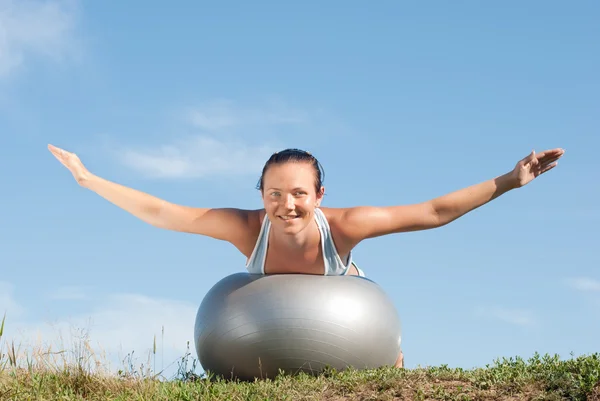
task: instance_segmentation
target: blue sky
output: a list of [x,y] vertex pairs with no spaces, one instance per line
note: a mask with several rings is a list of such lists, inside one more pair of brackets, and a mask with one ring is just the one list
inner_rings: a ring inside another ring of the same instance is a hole
[[0,311],[7,314],[6,340],[22,344],[23,353],[42,344],[77,341],[78,332],[87,331],[91,346],[115,362],[132,351],[144,363],[156,334],[161,358],[156,364],[170,372],[191,341],[196,310],[208,289],[221,278],[244,269],[244,257],[229,244],[206,238],[154,229],[79,186],[46,149],[48,142],[76,153],[93,173],[177,203],[195,206],[261,207],[260,194],[254,189],[263,163],[271,152],[290,146],[310,150],[325,166],[326,206],[385,205],[419,202],[503,174],[533,149],[566,148],[558,167],[522,189],[516,190],[440,229],[382,237],[361,243],[355,251],[356,262],[390,295],[401,315],[407,368],[437,364],[468,368],[485,365],[497,357],[530,356],[535,352],[582,355],[598,351],[600,334],[600,263],[597,202],[600,190],[596,152],[599,145],[600,54],[598,50],[600,6],[597,2],[511,1],[484,5],[478,2],[432,3],[309,1],[292,5],[273,1],[237,2],[178,2],[178,6],[153,1],[105,2],[0,0],[0,181],[3,207],[0,212]]

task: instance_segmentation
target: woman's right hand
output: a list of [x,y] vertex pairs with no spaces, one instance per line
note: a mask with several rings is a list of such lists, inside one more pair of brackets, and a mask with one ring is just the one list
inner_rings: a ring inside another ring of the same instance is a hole
[[90,174],[89,172],[82,163],[77,155],[73,153],[61,149],[49,144],[48,147],[49,151],[70,171],[75,179],[79,185],[83,185],[89,178]]

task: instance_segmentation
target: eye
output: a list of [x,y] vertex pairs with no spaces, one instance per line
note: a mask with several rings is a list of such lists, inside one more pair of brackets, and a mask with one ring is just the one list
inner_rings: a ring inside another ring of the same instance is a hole
[[280,196],[280,192],[274,191],[276,192],[272,192],[271,195],[272,196]]
[[296,193],[295,191],[295,196],[301,196],[306,195],[306,192],[302,191],[297,191]]

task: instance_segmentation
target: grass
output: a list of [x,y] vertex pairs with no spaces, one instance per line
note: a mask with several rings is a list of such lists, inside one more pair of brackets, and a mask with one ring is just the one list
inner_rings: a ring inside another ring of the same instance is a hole
[[[131,366],[112,374],[103,368],[90,348],[84,345],[71,352],[44,350],[24,354],[12,343],[2,344],[5,317],[0,324],[0,400],[128,400],[374,400],[600,400],[600,353],[562,360],[557,356],[536,354],[528,360],[519,357],[498,359],[486,367],[469,370],[445,366],[411,369],[384,368],[365,371],[350,370],[342,372],[328,371],[316,377],[303,374],[294,377],[281,376],[271,380],[257,380],[253,382],[236,382],[209,375],[194,374],[196,360],[189,361],[190,353],[182,357],[176,377],[165,381],[148,369],[134,370]],[[152,352],[156,354],[156,339]]]

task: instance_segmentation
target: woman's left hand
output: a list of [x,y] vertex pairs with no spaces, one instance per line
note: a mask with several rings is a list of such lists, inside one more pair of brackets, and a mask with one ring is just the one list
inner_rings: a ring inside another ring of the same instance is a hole
[[565,151],[561,148],[557,148],[537,153],[533,151],[526,157],[517,163],[517,164],[512,172],[512,178],[514,179],[515,187],[521,187],[532,181],[533,179],[557,166],[559,157],[562,157]]

